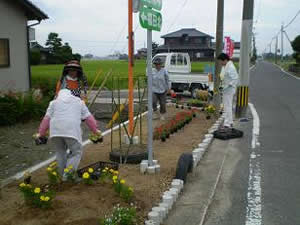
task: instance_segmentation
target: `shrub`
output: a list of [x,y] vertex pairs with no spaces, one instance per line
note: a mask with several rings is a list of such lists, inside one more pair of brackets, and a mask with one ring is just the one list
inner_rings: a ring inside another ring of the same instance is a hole
[[25,93],[5,93],[0,96],[0,126],[13,125],[19,122],[26,122],[33,119],[40,119],[46,111],[49,101],[47,97],[42,99],[34,97],[33,91]]
[[119,207],[115,207],[111,216],[105,218],[100,220],[100,225],[134,225],[136,221],[136,209],[134,208],[121,207],[117,206]]

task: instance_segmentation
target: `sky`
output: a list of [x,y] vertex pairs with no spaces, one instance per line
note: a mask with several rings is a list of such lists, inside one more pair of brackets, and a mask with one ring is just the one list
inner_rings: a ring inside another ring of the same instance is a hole
[[[57,32],[64,42],[68,42],[72,48],[74,53],[86,54],[90,53],[96,56],[105,56],[116,52],[127,53],[128,17],[128,0],[112,0],[108,1],[100,0],[70,0],[66,1],[58,0],[30,0],[39,8],[49,16],[49,19],[42,21],[40,25],[36,26],[36,39],[40,44],[44,45],[50,32]],[[214,37],[216,30],[217,0],[162,0],[163,4],[161,12],[163,20],[161,32],[153,31],[153,39],[156,43],[163,44],[163,39],[159,36],[185,28],[195,28]],[[282,23],[288,24],[300,9],[300,0],[255,0],[254,19],[254,32],[256,36],[258,52],[261,53],[267,49],[273,37],[277,35]],[[225,0],[224,31],[224,36],[229,36],[235,41],[240,41],[242,16],[243,0]],[[146,41],[147,31],[140,26],[138,18],[138,13],[134,13],[135,46],[135,50],[146,46]],[[300,14],[291,25],[286,28],[286,32],[292,41],[300,32]],[[287,39],[284,37],[284,54],[293,52]],[[272,46],[273,53],[276,45],[273,39]],[[280,34],[278,45],[280,47]]]

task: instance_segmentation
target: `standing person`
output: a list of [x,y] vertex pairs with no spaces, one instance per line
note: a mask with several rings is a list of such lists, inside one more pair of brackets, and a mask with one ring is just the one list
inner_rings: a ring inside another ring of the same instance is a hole
[[[50,137],[56,151],[56,155],[58,166],[58,171],[65,181],[66,179],[66,174],[64,174],[64,169],[72,165],[74,173],[76,171],[80,162],[82,154],[82,140],[81,121],[84,120],[92,132],[101,137],[101,131],[97,129],[97,124],[95,119],[88,109],[84,102],[79,98],[72,95],[70,90],[66,89],[60,90],[56,99],[50,102],[48,109],[40,125],[37,137],[44,137],[48,129],[50,129]],[[69,148],[70,154],[66,155]]]
[[[66,89],[64,88],[71,90],[72,94],[77,97],[82,98],[85,102],[87,97],[88,84],[87,79],[83,72],[82,68],[78,60],[71,60],[65,64],[62,75],[56,86],[56,96],[61,89]],[[81,94],[82,88],[84,92],[84,94],[82,97]]]
[[232,111],[233,98],[236,91],[237,86],[239,82],[239,76],[235,67],[233,63],[228,55],[224,53],[221,53],[218,57],[217,59],[220,60],[221,63],[223,67],[222,72],[223,77],[224,75],[223,82],[223,100],[225,119],[224,124],[224,128],[228,128],[233,127],[233,109]]
[[165,120],[166,106],[166,95],[169,90],[170,90],[169,77],[167,71],[163,68],[162,67],[162,61],[160,58],[156,58],[153,63],[155,67],[153,71],[153,85],[152,89],[153,95],[153,109],[154,113],[153,115],[153,119],[157,119],[159,118],[159,114],[157,111],[157,104],[159,100],[160,108],[160,118],[161,120]]

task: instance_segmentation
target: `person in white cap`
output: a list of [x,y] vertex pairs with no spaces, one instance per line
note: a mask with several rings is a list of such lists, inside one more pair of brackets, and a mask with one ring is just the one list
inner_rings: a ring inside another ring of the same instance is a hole
[[221,63],[223,67],[222,69],[223,83],[223,102],[225,119],[224,124],[224,128],[232,128],[233,126],[233,112],[232,108],[233,102],[233,98],[236,91],[237,86],[239,83],[239,76],[235,67],[233,63],[228,55],[224,53],[221,53],[218,57],[217,59],[220,60]]
[[[95,119],[88,109],[84,102],[79,98],[72,95],[71,91],[67,89],[60,90],[56,99],[50,102],[46,113],[39,127],[38,137],[44,137],[49,128],[49,135],[56,151],[56,158],[58,166],[58,172],[63,178],[67,175],[64,173],[64,169],[72,165],[73,171],[76,172],[80,162],[82,154],[82,140],[81,121],[85,120],[85,122],[93,133],[101,137],[101,131],[97,127],[97,123]],[[66,154],[68,149],[70,150],[70,155]]]

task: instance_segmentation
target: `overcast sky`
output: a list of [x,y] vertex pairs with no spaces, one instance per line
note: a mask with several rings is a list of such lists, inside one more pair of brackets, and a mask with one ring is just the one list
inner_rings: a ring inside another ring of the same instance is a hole
[[[49,18],[36,27],[36,39],[44,46],[47,36],[51,32],[57,32],[64,42],[69,42],[74,52],[85,54],[89,53],[99,56],[104,56],[118,51],[122,53],[127,53],[127,34],[128,30],[127,26],[128,22],[127,8],[128,4],[128,0],[112,0],[108,1],[100,0],[70,0],[66,1],[58,0],[30,0],[37,6],[47,14]],[[215,37],[216,23],[217,0],[163,0],[163,7],[162,12],[163,22],[161,32],[153,32],[153,40],[161,45],[164,41],[159,36],[184,28],[195,28],[203,32]],[[254,18],[255,32],[257,35],[257,43],[258,51],[261,52],[267,47],[273,37],[278,33],[282,22],[288,24],[300,9],[300,0],[255,0],[255,13]],[[240,41],[241,31],[241,25],[243,0],[225,0],[224,36],[229,36],[236,41]],[[135,44],[136,49],[146,46],[146,30],[142,29],[138,20],[138,14],[134,14]],[[292,41],[296,36],[300,34],[300,14],[295,21],[285,30]],[[284,42],[285,52],[291,53],[291,48],[286,38]],[[273,42],[272,48],[274,52],[275,45],[275,41]]]

